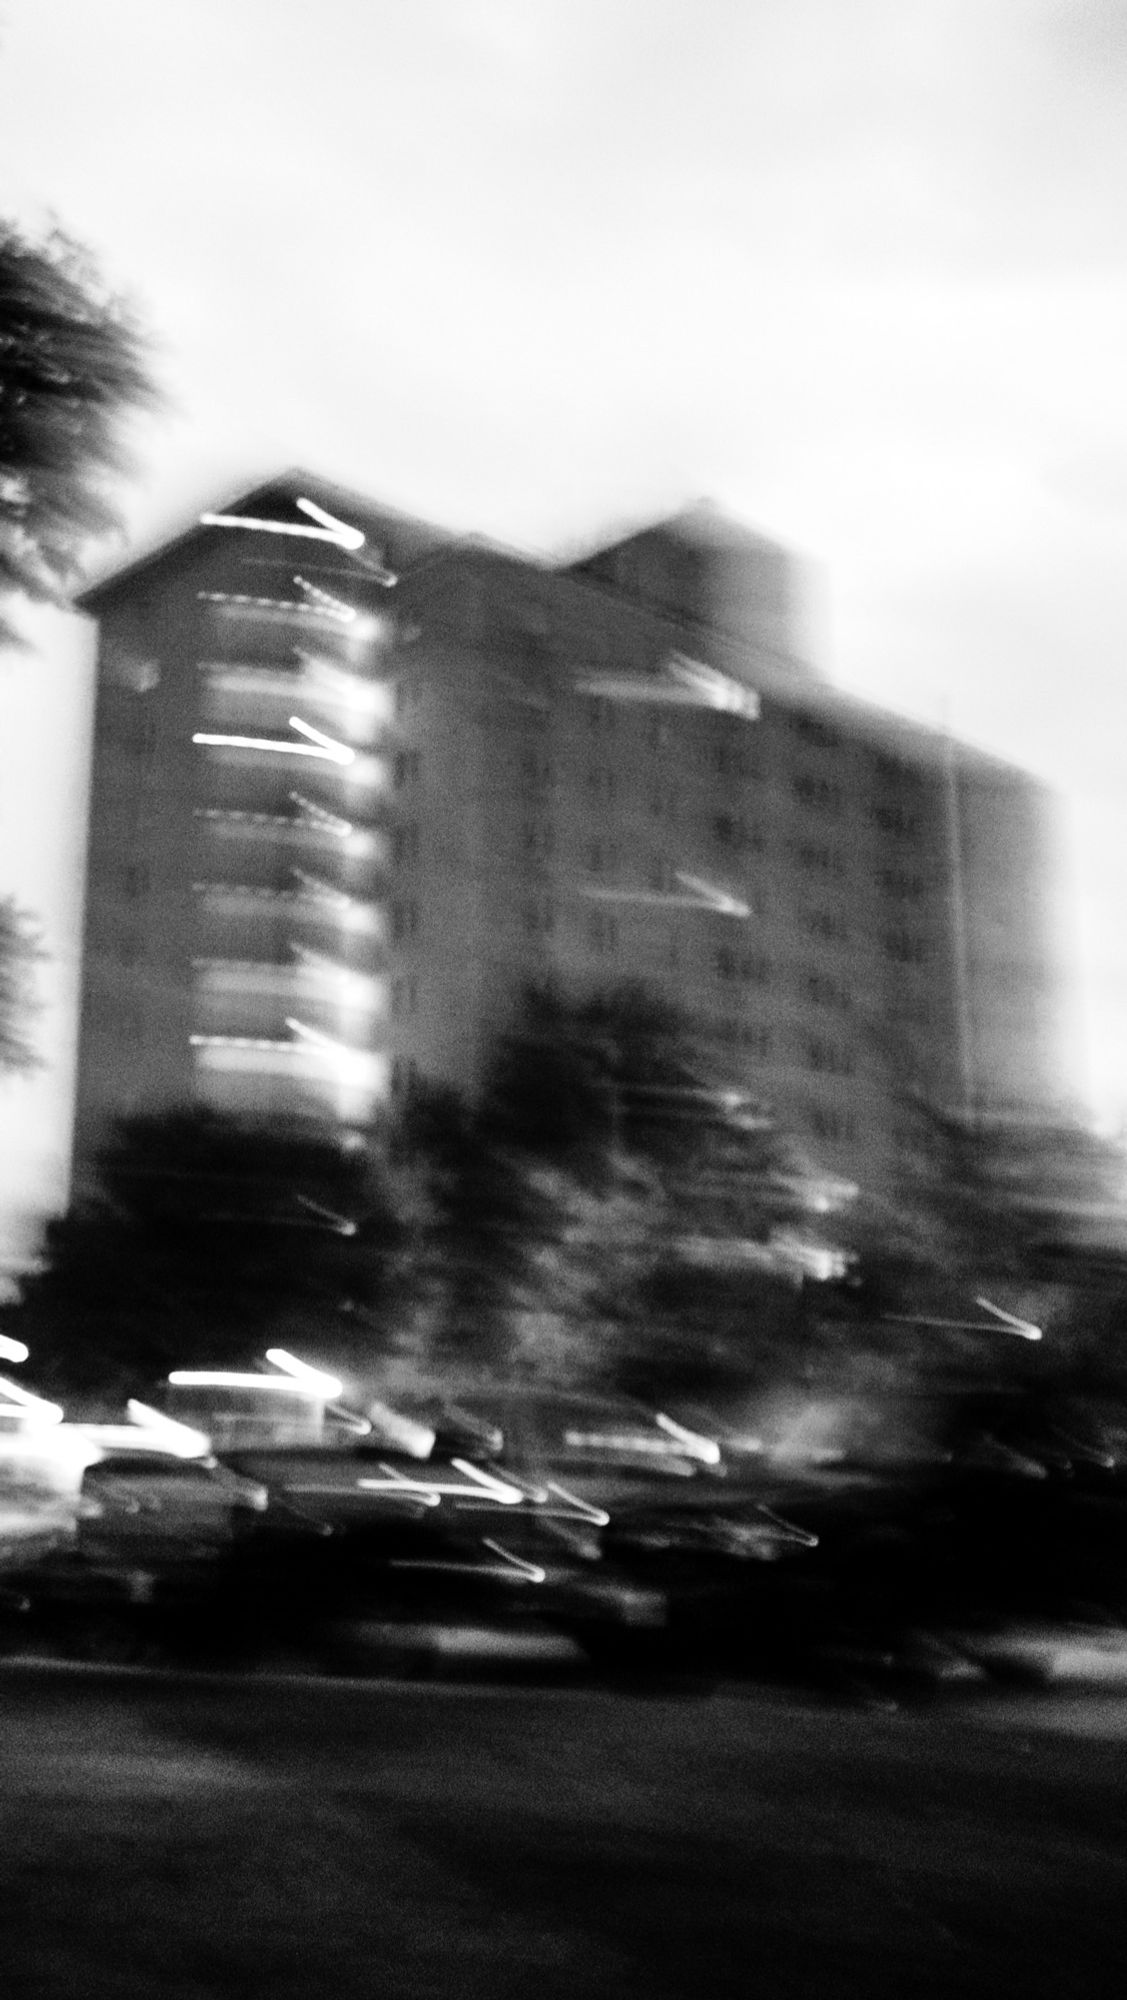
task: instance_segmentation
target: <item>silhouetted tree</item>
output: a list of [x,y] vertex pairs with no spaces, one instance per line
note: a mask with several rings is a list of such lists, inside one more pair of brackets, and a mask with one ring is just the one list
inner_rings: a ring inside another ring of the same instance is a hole
[[760,1273],[708,1272],[700,1246],[714,1246],[720,1267],[733,1240],[766,1242],[772,1224],[794,1211],[793,1172],[777,1137],[741,1097],[720,1085],[677,1014],[637,985],[627,985],[582,1001],[532,990],[510,1029],[499,1038],[479,1096],[473,1104],[422,1091],[408,1110],[402,1133],[421,1170],[417,1269],[426,1281],[433,1352],[440,1367],[477,1366],[560,1378],[614,1380],[628,1367],[656,1367],[696,1343],[698,1354],[716,1344],[717,1327],[708,1302],[722,1291],[728,1308],[723,1330],[746,1347],[754,1335],[750,1306]]
[[[116,527],[117,517],[110,495],[111,478],[124,468],[123,429],[128,414],[156,402],[137,325],[127,308],[108,289],[88,253],[58,229],[38,243],[12,225],[0,222],[0,597],[19,595],[35,600],[60,602],[79,578],[88,545]],[[0,637],[13,638],[12,628],[4,626]]]
[[42,955],[38,933],[33,919],[9,897],[0,900],[0,1070],[25,1071],[39,1062],[27,1029],[37,1007],[33,982],[35,965]]
[[203,1111],[125,1120],[100,1160],[100,1190],[50,1227],[42,1270],[5,1322],[30,1346],[38,1378],[64,1387],[88,1389],[136,1384],[178,1365],[250,1365],[269,1341],[310,1346],[327,1359],[363,1362],[390,1317],[397,1279],[398,1225],[383,1172],[366,1150],[349,1151],[333,1142],[250,1125]]

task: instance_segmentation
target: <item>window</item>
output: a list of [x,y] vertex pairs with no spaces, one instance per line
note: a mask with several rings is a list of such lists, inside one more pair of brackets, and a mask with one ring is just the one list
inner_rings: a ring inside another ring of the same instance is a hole
[[869,811],[872,823],[882,832],[906,839],[915,839],[919,833],[919,816],[898,803],[873,804]]
[[752,952],[740,952],[731,947],[718,947],[714,956],[714,972],[719,979],[762,985],[768,983],[770,976],[770,963],[764,955]]
[[653,856],[650,861],[648,869],[647,882],[648,887],[652,892],[660,894],[670,894],[676,892],[680,886],[677,879],[677,874],[672,864],[665,857]]
[[145,895],[148,891],[150,884],[149,870],[145,865],[131,864],[124,867],[121,872],[121,888],[126,897],[133,899]]
[[619,850],[616,843],[602,840],[594,840],[588,844],[586,852],[586,867],[589,874],[596,876],[612,876],[617,872],[619,861]]
[[828,845],[806,841],[794,843],[793,852],[800,866],[809,871],[840,878],[845,874],[844,859],[839,850]]
[[393,980],[391,990],[391,1016],[396,1019],[405,1019],[414,1017],[417,1009],[418,993],[418,984],[414,977]]
[[618,717],[614,703],[604,697],[590,697],[587,702],[587,720],[589,729],[594,733],[610,734],[616,730]]
[[806,975],[804,985],[807,998],[814,1004],[845,1013],[850,1011],[852,1002],[849,992],[840,982],[829,976],[818,972],[812,972]]
[[586,777],[586,788],[589,799],[599,803],[611,803],[616,795],[616,781],[614,772],[608,766],[594,766],[588,769]]
[[619,940],[618,919],[606,911],[596,911],[589,914],[587,921],[587,939],[589,948],[594,952],[604,956],[617,951]]
[[401,789],[406,785],[419,779],[421,772],[421,753],[417,750],[399,751],[395,757],[393,767],[393,784],[396,789]]
[[813,1107],[810,1112],[810,1128],[817,1137],[833,1141],[853,1141],[856,1137],[856,1124],[852,1116],[822,1107]]
[[647,800],[648,809],[652,817],[667,821],[675,817],[679,807],[679,792],[675,786],[660,783],[652,785],[649,789]]
[[535,860],[545,860],[554,852],[555,844],[554,830],[550,822],[542,819],[525,821],[522,831],[522,846],[525,854]]
[[418,859],[420,848],[420,831],[417,823],[409,822],[395,830],[392,840],[392,849],[393,859],[396,864],[410,864]]
[[539,751],[528,749],[523,753],[521,769],[522,782],[526,788],[535,791],[551,790],[554,780],[553,768],[549,759]]
[[711,821],[711,832],[717,843],[737,852],[761,852],[764,845],[762,830],[758,825],[750,823],[743,818],[726,813],[714,815]]
[[757,1060],[765,1060],[770,1056],[772,1044],[771,1030],[761,1025],[747,1023],[734,1017],[722,1017],[713,1021],[711,1031],[714,1039],[734,1047],[739,1047]]
[[842,740],[840,733],[826,721],[811,715],[793,711],[787,718],[789,729],[801,741],[812,746],[828,749],[841,748]]
[[855,1066],[852,1051],[823,1037],[817,1036],[802,1036],[799,1041],[800,1052],[805,1065],[816,1072],[842,1076],[853,1075]]
[[844,919],[833,912],[815,909],[804,913],[801,920],[804,929],[812,936],[829,941],[847,941],[849,933],[847,924]]
[[747,777],[756,778],[761,775],[761,767],[758,755],[743,742],[737,741],[728,736],[727,740],[714,741],[711,747],[710,760],[712,767],[718,775],[726,777]]
[[829,816],[840,816],[844,805],[844,791],[840,784],[801,772],[792,779],[792,792],[802,803]]
[[878,884],[889,897],[899,900],[917,902],[922,898],[924,891],[924,883],[921,874],[895,869],[880,869],[877,873]]
[[923,965],[927,959],[927,950],[923,939],[918,934],[899,929],[883,933],[880,940],[882,949],[886,957],[900,965]]
[[544,938],[554,934],[556,926],[556,915],[554,903],[548,898],[530,899],[523,905],[522,920],[525,935],[531,938]]
[[412,939],[418,935],[420,924],[420,915],[418,903],[413,897],[395,900],[391,906],[391,936],[394,941],[401,942]]

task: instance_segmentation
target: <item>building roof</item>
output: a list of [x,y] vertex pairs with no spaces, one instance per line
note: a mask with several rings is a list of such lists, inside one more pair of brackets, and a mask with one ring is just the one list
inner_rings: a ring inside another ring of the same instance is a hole
[[[363,532],[366,550],[378,553],[382,561],[395,570],[460,540],[453,533],[374,502],[370,498],[298,468],[290,468],[249,489],[242,490],[225,503],[206,511],[230,516],[269,519],[310,527],[314,521],[296,504],[300,498],[309,499],[333,517]],[[213,530],[197,516],[184,528],[123,565],[113,569],[74,597],[77,608],[98,615],[145,578],[158,575],[165,566],[180,566],[185,557],[202,550]]]

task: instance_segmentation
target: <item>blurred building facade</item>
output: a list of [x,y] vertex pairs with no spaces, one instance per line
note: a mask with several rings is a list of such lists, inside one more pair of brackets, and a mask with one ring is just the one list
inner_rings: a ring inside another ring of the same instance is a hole
[[712,1078],[767,1104],[813,1160],[854,1180],[894,1178],[907,1092],[917,1087],[945,1106],[1052,1116],[1066,1096],[1070,993],[1054,891],[1056,847],[1050,799],[1026,775],[831,689],[802,654],[800,580],[785,552],[702,508],[554,567],[431,528],[304,475],[289,475],[243,496],[83,597],[100,626],[76,1124],[78,1186],[116,1116],[201,1101],[235,1112],[365,1130],[412,1072],[472,1089],[490,1041],[532,980],[579,992],[639,979],[682,1009]]

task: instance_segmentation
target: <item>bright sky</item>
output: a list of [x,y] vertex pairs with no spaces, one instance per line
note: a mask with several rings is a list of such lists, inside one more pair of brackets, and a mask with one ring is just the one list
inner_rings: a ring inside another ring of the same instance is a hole
[[[1102,1101],[1127,1106],[1127,677],[1127,199],[1127,9],[1121,0],[318,0],[0,0],[0,212],[37,222],[52,213],[93,248],[154,327],[171,413],[143,436],[143,471],[128,499],[132,531],[146,539],[263,472],[297,461],[421,515],[544,549],[708,495],[815,561],[824,664],[838,682],[964,733],[1052,778],[1074,806],[1093,1072]],[[32,1206],[56,1193],[66,1141],[89,669],[85,637],[55,621],[42,655],[0,665],[0,879],[42,912],[50,951],[47,1078],[0,1089],[9,1137],[0,1182]]]

